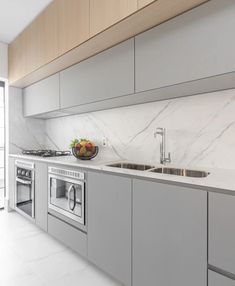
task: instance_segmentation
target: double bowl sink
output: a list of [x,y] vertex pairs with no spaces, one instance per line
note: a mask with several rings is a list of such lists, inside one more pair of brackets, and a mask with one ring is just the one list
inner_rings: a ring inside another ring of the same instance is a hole
[[206,177],[210,174],[209,172],[196,170],[179,168],[165,167],[157,167],[149,165],[140,164],[124,163],[117,163],[113,164],[106,165],[109,167],[121,168],[126,169],[142,171],[147,171],[155,173],[164,174],[174,175],[188,177],[198,178],[202,178]]

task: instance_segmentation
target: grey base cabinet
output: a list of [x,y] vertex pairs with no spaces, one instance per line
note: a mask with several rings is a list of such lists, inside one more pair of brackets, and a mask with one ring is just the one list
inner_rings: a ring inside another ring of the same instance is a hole
[[88,259],[100,268],[121,282],[125,285],[131,285],[131,179],[107,174],[89,172],[88,177]]
[[147,181],[141,180],[133,180],[133,286],[141,286],[145,285],[150,286],[207,286],[207,193],[202,191],[184,188],[176,186]]
[[47,164],[37,162],[35,165],[35,219],[36,225],[43,229],[43,230],[47,232],[47,222],[48,202],[48,191],[47,193],[48,187],[48,182],[47,177],[48,173]]
[[74,227],[51,215],[49,213],[48,218],[48,233],[67,246],[85,258],[87,258],[87,235]]
[[10,209],[15,209],[15,159],[10,157],[9,156],[8,167],[8,183],[9,183],[8,187],[8,191],[9,205]]
[[211,271],[209,271],[208,276],[208,286],[235,286],[235,280],[233,280],[231,279],[221,275],[215,272]]
[[235,217],[235,196],[223,194],[214,193],[210,193],[209,196],[209,264],[235,275]]

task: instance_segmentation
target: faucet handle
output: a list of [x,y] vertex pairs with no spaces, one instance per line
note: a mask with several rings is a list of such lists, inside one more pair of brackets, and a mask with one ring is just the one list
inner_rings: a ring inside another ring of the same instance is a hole
[[157,135],[163,135],[165,131],[165,128],[162,128],[160,127],[155,129],[157,130],[154,132],[154,136],[157,137]]

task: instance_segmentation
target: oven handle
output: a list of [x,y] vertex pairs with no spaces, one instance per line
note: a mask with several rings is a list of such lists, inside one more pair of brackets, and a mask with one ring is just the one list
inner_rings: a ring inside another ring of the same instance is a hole
[[[76,196],[75,198],[76,194],[76,191],[74,185],[71,185],[68,190],[68,205],[70,210],[73,211],[75,209],[76,203]],[[71,203],[70,194],[72,190],[73,188],[74,194],[74,200],[73,207],[71,207]]]
[[25,185],[31,185],[32,183],[32,181],[29,181],[21,179],[17,177],[16,180],[16,181]]

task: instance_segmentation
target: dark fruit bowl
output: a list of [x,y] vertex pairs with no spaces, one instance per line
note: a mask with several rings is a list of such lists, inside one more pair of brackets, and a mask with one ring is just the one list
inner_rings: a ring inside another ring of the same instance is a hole
[[98,153],[99,150],[98,146],[95,146],[95,150],[93,154],[90,156],[81,156],[77,153],[76,148],[72,148],[72,152],[74,156],[78,159],[83,160],[90,160],[96,157]]

